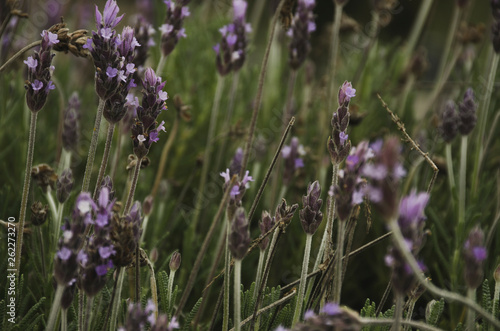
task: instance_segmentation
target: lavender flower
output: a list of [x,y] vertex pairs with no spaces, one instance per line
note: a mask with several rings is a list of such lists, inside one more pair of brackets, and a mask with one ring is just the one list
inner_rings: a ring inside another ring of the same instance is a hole
[[333,188],[333,192],[336,203],[336,209],[339,220],[344,221],[348,219],[354,206],[362,204],[366,189],[365,182],[361,177],[366,162],[374,156],[373,152],[366,141],[362,141],[357,147],[352,148],[350,155],[346,158],[346,165],[345,169],[339,171],[338,185]]
[[35,51],[33,56],[27,57],[29,58],[23,62],[28,66],[28,78],[25,87],[27,92],[26,97],[26,101],[28,106],[32,112],[39,112],[46,102],[49,91],[55,88],[51,80],[52,71],[55,69],[51,64],[54,54],[51,54],[52,46],[59,42],[57,35],[46,30],[41,33],[42,39],[40,50],[37,52]]
[[116,253],[113,257],[113,262],[115,266],[125,267],[132,263],[134,258],[136,249],[142,233],[141,225],[142,221],[140,202],[135,202],[128,214],[121,218],[116,215],[112,218],[111,225],[110,237],[113,243]]
[[455,137],[458,132],[458,124],[459,119],[456,110],[456,106],[453,101],[449,100],[446,104],[443,112],[441,118],[440,132],[443,139],[446,143],[451,143]]
[[[417,194],[414,190],[409,196],[404,197],[401,201],[399,208],[399,214],[398,223],[408,248],[412,254],[417,255],[423,243],[425,219],[424,210],[429,200],[429,196],[426,192]],[[385,258],[386,265],[393,267],[392,280],[394,288],[398,293],[405,294],[413,287],[415,278],[411,269],[404,258],[401,252],[392,246]],[[420,268],[424,268],[422,264]]]
[[76,152],[78,148],[79,137],[80,133],[79,123],[80,117],[80,100],[77,92],[73,92],[68,102],[68,105],[63,115],[64,119],[63,123],[62,138],[63,148],[67,151],[71,151]]
[[178,0],[163,0],[167,8],[165,23],[159,28],[162,33],[161,38],[161,47],[163,56],[168,56],[174,49],[180,39],[186,37],[185,30],[182,26],[184,19],[190,15],[189,8],[185,5],[189,4],[189,0],[180,1]]
[[459,104],[458,111],[458,116],[459,120],[458,125],[458,130],[461,135],[467,135],[473,130],[475,126],[477,121],[477,117],[476,113],[477,105],[474,99],[474,91],[470,88],[468,88],[464,95],[463,101]]
[[231,176],[240,173],[242,164],[243,156],[243,149],[239,147],[236,151],[234,156],[232,160],[229,168],[229,172]]
[[307,190],[307,195],[303,196],[302,200],[303,204],[303,209],[299,213],[301,223],[302,227],[307,234],[313,235],[321,223],[323,216],[321,211],[322,199],[320,199],[321,189],[318,181],[309,184]]
[[[134,59],[133,62],[138,70],[141,71],[145,63],[148,56],[148,51],[150,47],[155,46],[155,43],[152,35],[156,32],[152,25],[148,23],[146,19],[142,17],[138,17],[136,23],[134,27],[134,33],[140,46],[135,49]],[[139,81],[139,76],[137,74],[134,78]]]
[[[259,224],[259,228],[262,236],[271,230],[275,224],[275,218],[270,215],[267,211],[263,211],[262,214],[262,220]],[[269,236],[268,236],[259,243],[259,247],[261,251],[267,250],[266,249],[269,243]]]
[[303,145],[299,144],[299,141],[297,137],[293,137],[291,140],[290,145],[285,145],[282,150],[281,154],[284,160],[284,164],[283,181],[284,185],[288,185],[293,177],[296,171],[304,166],[303,160],[301,156],[305,156],[305,151]]
[[384,142],[381,140],[377,141],[370,146],[374,154],[374,163],[369,163],[364,166],[361,174],[368,179],[368,183],[366,187],[366,195],[376,206],[386,220],[390,220],[396,214],[397,210],[399,196],[398,191],[400,180],[406,173],[400,162],[401,147],[397,138],[391,137]]
[[[233,187],[231,188],[229,206],[233,206],[240,207],[242,198],[246,191],[250,186],[250,182],[255,180],[249,174],[248,169],[242,179],[237,181]],[[231,180],[232,175],[229,168],[224,172],[220,172],[220,176],[224,178],[224,191]]]
[[487,257],[487,251],[484,245],[484,232],[477,226],[471,230],[467,239],[463,247],[463,254],[465,267],[464,268],[464,277],[468,287],[475,290],[482,282],[484,274],[483,269],[484,262]]
[[331,158],[332,163],[337,164],[341,163],[346,158],[349,153],[351,148],[351,144],[346,133],[350,118],[349,105],[351,98],[355,96],[356,91],[352,86],[350,82],[345,81],[339,90],[338,97],[338,106],[337,111],[333,113],[331,122],[332,130],[332,134],[328,141],[328,148]]
[[[142,331],[146,330],[157,331],[172,331],[179,328],[180,326],[175,316],[169,321],[167,315],[159,315],[155,321],[154,313],[156,308],[151,298],[147,303],[145,308],[143,310],[141,303],[130,303],[128,307],[128,312],[126,322],[124,326],[117,329],[120,331]],[[147,327],[149,323],[150,328]]]
[[139,159],[141,159],[148,154],[151,144],[159,140],[158,135],[160,131],[165,131],[164,122],[163,120],[158,126],[156,120],[162,110],[166,109],[165,102],[168,97],[166,92],[162,90],[166,82],[161,80],[161,77],[157,77],[153,69],[149,68],[145,71],[145,77],[143,81],[143,93],[142,104],[137,109],[137,120],[131,127],[134,152]]
[[313,10],[315,6],[315,0],[299,0],[298,3],[296,13],[292,22],[292,27],[287,33],[290,38],[291,36],[291,42],[289,46],[289,63],[292,69],[297,70],[302,65],[311,49],[310,40],[310,34],[317,29],[314,20]]
[[70,194],[73,187],[74,181],[72,174],[72,172],[70,168],[66,169],[65,169],[59,177],[56,183],[56,196],[58,200],[60,203],[64,203],[68,198]]
[[220,75],[223,76],[233,71],[235,72],[241,69],[245,60],[245,54],[247,43],[247,34],[251,32],[251,28],[250,24],[245,22],[245,17],[247,6],[247,2],[243,0],[233,0],[233,11],[234,13],[233,22],[219,29],[222,36],[221,42],[214,46],[213,48],[216,53],[216,66]]
[[238,260],[242,260],[246,253],[249,246],[251,240],[250,235],[248,228],[248,221],[246,217],[244,209],[241,207],[236,210],[231,226],[231,231],[229,235],[228,242],[229,248],[233,257]]

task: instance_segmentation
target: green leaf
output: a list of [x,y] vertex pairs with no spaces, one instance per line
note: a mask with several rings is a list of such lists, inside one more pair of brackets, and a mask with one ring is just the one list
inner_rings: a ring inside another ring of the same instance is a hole
[[46,299],[45,297],[42,297],[37,303],[32,306],[30,310],[26,313],[21,321],[20,320],[19,327],[20,329],[29,330],[28,325],[31,325],[37,318],[37,317],[41,315],[37,312],[39,309],[43,304]]
[[164,271],[160,271],[157,275],[157,279],[159,295],[159,311],[166,314],[168,313],[168,309],[169,305],[168,300],[168,274]]
[[189,331],[190,329],[190,325],[196,314],[201,305],[202,299],[204,298],[200,297],[189,314],[186,318],[184,322],[184,328],[183,326],[182,330]]
[[443,298],[441,298],[440,301],[433,300],[428,304],[428,308],[430,308],[430,313],[427,317],[427,313],[426,316],[426,323],[431,325],[433,326],[437,326],[442,313],[444,309],[445,303]]

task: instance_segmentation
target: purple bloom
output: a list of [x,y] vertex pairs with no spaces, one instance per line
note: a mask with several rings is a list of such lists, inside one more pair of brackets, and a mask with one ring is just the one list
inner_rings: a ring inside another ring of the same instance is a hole
[[62,247],[57,253],[57,255],[60,259],[64,261],[68,260],[72,253],[71,250],[66,247]]
[[95,222],[96,226],[100,227],[100,228],[104,227],[109,224],[113,214],[112,209],[114,204],[114,200],[109,202],[109,190],[107,187],[103,187],[100,192],[98,202],[96,218]]
[[220,176],[224,178],[225,184],[226,184],[230,181],[231,177],[229,168],[225,170],[227,171],[226,172],[222,172],[221,171]]
[[304,231],[308,234],[313,235],[321,223],[323,216],[321,209],[322,203],[322,199],[320,199],[321,192],[321,188],[318,181],[309,184],[307,190],[307,195],[303,196],[302,200],[303,204],[303,209],[299,213],[301,224]]
[[111,255],[115,254],[116,252],[113,247],[113,245],[109,245],[111,246],[103,246],[98,249],[100,257],[104,259],[108,259]]
[[316,316],[316,315],[312,309],[307,310],[304,314],[304,320],[307,320]]
[[22,61],[31,69],[36,69],[37,65],[38,65],[38,61],[31,56],[26,59],[28,60]]
[[464,277],[468,287],[474,289],[476,289],[481,283],[483,279],[483,266],[487,256],[487,251],[484,245],[484,232],[477,226],[471,230],[463,247],[464,267]]
[[35,80],[31,85],[34,91],[38,91],[42,89],[43,87],[43,83],[41,81],[37,80]]
[[341,145],[344,145],[348,138],[348,135],[344,132],[340,132],[339,135]]
[[341,87],[338,94],[338,100],[339,106],[341,106],[345,104],[350,102],[351,98],[355,97],[356,89],[353,88],[351,83],[347,81],[345,81]]
[[336,315],[341,313],[341,311],[340,306],[336,303],[331,303],[332,302],[325,304],[326,305],[322,308],[321,312],[331,316]]
[[105,5],[102,15],[99,11],[97,5],[95,9],[95,13],[97,24],[102,26],[111,28],[115,28],[117,24],[121,21],[124,15],[118,16],[119,8],[115,0],[108,0]]
[[117,76],[118,70],[118,69],[110,67],[109,66],[106,70],[106,74],[109,78],[113,78]]
[[162,52],[164,56],[168,56],[174,49],[180,39],[186,37],[185,30],[183,27],[183,23],[184,19],[190,15],[188,7],[182,5],[186,5],[190,0],[184,0],[186,1],[179,2],[175,4],[171,1],[164,1],[166,5],[167,9],[166,15],[164,23],[160,28],[160,31],[162,31],[161,42],[161,46]]
[[46,30],[44,30],[41,34],[42,38],[48,43],[48,46],[52,46],[55,44],[59,43],[58,37],[57,34],[52,33]]
[[77,261],[79,261],[84,267],[87,263],[88,259],[88,255],[82,250],[80,250],[77,256]]
[[284,167],[283,180],[285,185],[288,185],[297,169],[304,167],[303,158],[299,157],[305,155],[305,151],[303,145],[299,144],[299,141],[297,137],[292,137],[290,145],[285,145],[282,150],[282,156],[284,160]]
[[292,38],[289,47],[289,63],[292,69],[297,70],[302,65],[311,49],[310,40],[310,35],[316,28],[314,21],[313,9],[315,5],[315,1],[303,0],[299,0],[297,6],[296,14],[293,18],[291,29],[288,32],[288,36]]
[[47,86],[47,90],[54,90],[56,88],[52,81],[49,81]]

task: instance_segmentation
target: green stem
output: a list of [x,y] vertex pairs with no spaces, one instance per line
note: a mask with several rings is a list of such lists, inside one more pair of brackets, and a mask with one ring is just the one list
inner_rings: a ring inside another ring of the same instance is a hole
[[[394,324],[394,319],[378,318],[380,317],[374,318],[359,317],[358,319],[362,326],[389,326]],[[410,320],[401,321],[401,324],[411,327],[418,330],[429,331],[443,331],[443,329],[438,328],[422,322],[414,321]]]
[[[154,269],[153,265],[148,259],[148,266],[150,270],[150,287],[152,299],[153,302],[155,307],[154,313],[155,317],[155,321],[158,317],[158,299],[157,286]],[[171,318],[171,314],[168,314],[168,317]]]
[[94,162],[97,146],[100,127],[103,112],[105,104],[105,100],[99,98],[99,103],[92,135],[91,142],[87,159],[82,187],[82,191],[84,192],[88,191],[90,183],[92,170]]
[[111,179],[114,179],[120,160],[120,158],[122,147],[122,141],[125,134],[122,134],[121,129],[121,124],[119,123],[117,131],[118,131],[118,134],[117,141],[113,158],[112,166],[110,171],[110,175]]
[[94,299],[94,297],[88,297],[87,301],[86,314],[87,317],[85,318],[84,325],[84,331],[89,331],[90,329],[91,323],[93,316],[93,312],[92,307]]
[[19,221],[19,225],[17,229],[18,233],[16,252],[15,261],[15,271],[18,279],[19,275],[20,275],[21,257],[23,243],[23,239],[25,223],[27,205],[30,185],[31,173],[33,158],[35,141],[37,113],[32,111],[31,114],[29,136],[27,156],[25,171],[22,199],[20,211]]
[[339,218],[338,223],[337,237],[336,262],[335,260],[334,291],[333,302],[340,303],[341,296],[342,280],[342,274],[343,272],[342,265],[344,249],[344,244],[345,224],[347,220],[340,220]]
[[458,27],[459,19],[461,12],[461,8],[455,3],[454,7],[452,19],[451,23],[443,50],[440,61],[439,66],[436,77],[440,77],[444,72],[444,71],[454,38],[458,30],[457,27]]
[[40,251],[42,267],[42,275],[45,276],[46,276],[45,257],[45,253],[43,239],[42,231],[41,226],[38,226],[37,228],[37,232],[39,239]]
[[67,309],[62,309],[61,312],[61,331],[66,331],[68,330],[67,323]]
[[330,60],[329,64],[330,70],[330,80],[328,102],[328,109],[333,109],[334,100],[335,98],[336,78],[337,62],[339,42],[339,35],[342,15],[343,9],[343,4],[338,4],[335,0],[335,12],[334,16],[333,29],[331,37]]
[[409,250],[397,222],[397,218],[390,220],[388,224],[389,230],[392,231],[394,242],[413,272],[418,282],[428,291],[438,297],[442,297],[449,302],[458,302],[473,310],[491,323],[497,328],[500,329],[500,321],[496,319],[488,312],[479,306],[476,302],[472,301],[467,298],[462,296],[457,293],[441,289],[436,286],[430,281],[424,278],[423,274],[416,260]]
[[106,139],[104,153],[103,151],[103,156],[100,167],[99,172],[94,191],[93,199],[95,200],[97,197],[97,193],[101,185],[102,180],[103,180],[107,165],[110,154],[112,142],[115,126],[116,125],[108,122],[108,127]]
[[421,5],[415,22],[413,26],[412,30],[408,39],[408,42],[405,49],[405,57],[407,62],[413,52],[423,29],[426,20],[431,7],[434,0],[423,0]]
[[486,126],[488,119],[488,115],[494,83],[500,57],[500,55],[493,51],[493,57],[491,63],[491,65],[488,69],[488,78],[485,91],[485,95],[483,97],[484,102],[481,102],[480,107],[478,111],[479,121],[479,130],[477,144],[478,147],[476,153],[474,168],[473,184],[472,186],[474,194],[477,194],[479,175],[481,167],[483,157],[482,156],[485,151],[483,149],[484,138],[486,134]]
[[41,40],[39,40],[29,44],[20,50],[8,60],[0,67],[0,72],[1,72],[25,52],[32,48],[37,46],[41,44]]
[[165,64],[166,64],[167,56],[165,56],[162,54],[159,61],[155,74],[158,76],[162,76],[162,74]]
[[65,287],[64,285],[58,284],[55,294],[50,313],[48,321],[46,330],[50,331],[54,330],[57,317],[61,307],[61,301],[62,297]]
[[205,150],[204,153],[202,170],[201,177],[196,200],[195,207],[194,215],[192,221],[192,225],[195,229],[201,212],[203,208],[204,198],[204,191],[206,183],[208,173],[211,162],[211,156],[214,140],[215,132],[217,121],[219,109],[220,101],[222,94],[225,78],[226,77],[218,75],[218,79],[217,84],[213,105],[211,112],[210,122],[209,127]]
[[399,293],[395,293],[396,300],[395,305],[394,317],[394,321],[392,330],[397,331],[401,330],[401,326],[403,309],[403,294]]
[[233,321],[235,331],[240,331],[241,315],[241,289],[240,291],[241,285],[241,267],[242,261],[238,259],[235,259],[234,270],[234,323]]
[[453,167],[452,154],[451,144],[447,143],[445,148],[446,154],[447,172],[448,176],[448,180],[450,187],[450,191],[454,192],[455,186],[454,171]]
[[306,236],[306,241],[304,255],[301,275],[301,279],[299,287],[299,291],[293,319],[292,326],[296,325],[299,320],[301,316],[303,302],[304,300],[305,288],[307,280],[307,274],[308,270],[312,239],[312,234],[307,233]]
[[116,329],[118,314],[121,304],[121,291],[122,289],[125,276],[124,268],[117,268],[116,281],[116,290],[115,297],[112,303],[111,317],[110,324],[110,330],[116,330]]
[[142,162],[142,158],[141,160],[137,160],[134,170],[129,192],[127,200],[125,206],[123,210],[123,215],[126,215],[129,211],[132,205],[132,204],[134,197],[135,191],[137,184],[140,171],[141,164]]
[[253,300],[255,301],[257,297],[260,284],[262,276],[263,267],[266,250],[260,250],[258,265],[256,275],[255,285],[254,287]]
[[170,270],[170,273],[168,279],[168,284],[167,293],[168,297],[169,307],[173,307],[173,303],[171,301],[172,297],[172,293],[174,281],[176,271],[172,270]]
[[[466,330],[475,330],[475,314],[473,310],[472,309],[468,309],[467,314],[466,326]],[[476,289],[468,288],[467,293],[467,298],[472,301],[476,302]]]
[[228,245],[230,229],[230,221],[226,215],[226,221],[225,219],[226,228],[225,253],[224,290],[223,314],[223,325],[222,330],[227,331],[229,326],[229,313],[230,279],[230,260],[231,258]]
[[140,249],[138,244],[135,251],[135,302],[138,303],[141,301],[141,297],[140,276]]
[[[467,136],[462,136],[461,143],[461,157],[460,162],[459,185],[459,198],[458,205],[459,209],[458,212],[458,226],[461,227],[461,230],[466,230],[464,229],[465,221],[465,215],[466,193],[466,175],[467,153]],[[457,235],[459,239],[463,237],[463,233],[458,233]]]
[[261,104],[264,83],[267,70],[267,65],[269,58],[271,47],[275,32],[276,25],[281,9],[283,5],[286,0],[281,0],[276,10],[271,23],[271,30],[269,34],[269,39],[266,48],[265,54],[262,63],[259,78],[257,93],[255,100],[249,129],[247,139],[245,145],[244,154],[242,163],[242,167],[240,173],[240,177],[243,177],[244,173],[246,170],[251,148],[253,144],[253,140],[259,112]]

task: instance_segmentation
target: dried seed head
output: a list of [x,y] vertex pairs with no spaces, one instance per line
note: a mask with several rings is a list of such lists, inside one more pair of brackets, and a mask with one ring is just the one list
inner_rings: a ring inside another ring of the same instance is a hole
[[36,226],[40,226],[44,224],[46,222],[49,211],[49,209],[48,205],[43,206],[42,202],[36,201],[31,205],[31,223]]
[[41,187],[44,192],[46,192],[49,186],[54,189],[58,177],[54,170],[50,166],[46,164],[40,164],[33,167],[31,173],[31,175],[35,182]]

